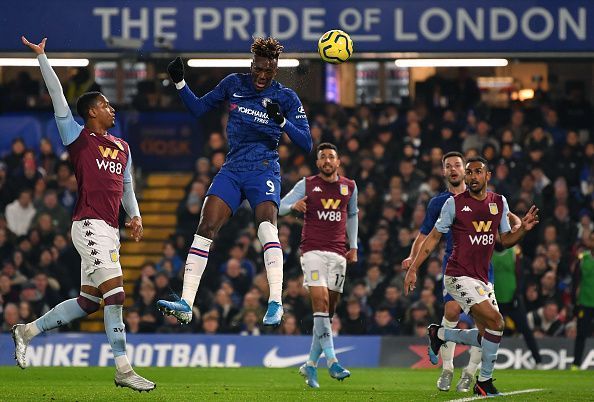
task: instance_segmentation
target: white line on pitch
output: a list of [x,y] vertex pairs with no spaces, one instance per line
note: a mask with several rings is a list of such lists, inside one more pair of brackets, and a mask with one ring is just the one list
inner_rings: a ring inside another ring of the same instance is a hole
[[[501,393],[501,396],[507,396],[519,394],[536,392],[543,391],[543,389],[524,389],[526,390],[521,390],[503,393]],[[472,401],[482,399],[486,397],[482,396],[473,396],[475,397],[470,397],[458,399],[453,399],[446,402],[461,402]]]

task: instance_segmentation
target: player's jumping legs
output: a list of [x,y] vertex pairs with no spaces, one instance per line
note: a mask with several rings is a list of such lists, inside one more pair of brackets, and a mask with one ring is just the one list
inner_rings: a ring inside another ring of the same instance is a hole
[[269,287],[269,300],[267,312],[263,319],[263,324],[273,326],[280,325],[283,313],[281,296],[282,292],[283,272],[283,255],[278,235],[278,230],[276,226],[278,210],[277,205],[271,201],[266,201],[257,205],[255,209],[255,219],[258,226],[257,234],[263,248],[264,260]]
[[[443,365],[443,370],[437,382],[437,388],[442,391],[449,391],[453,377],[453,372],[454,368],[453,361],[456,343],[450,341],[445,343],[440,349]],[[461,309],[457,302],[451,298],[444,304],[444,316],[442,319],[442,326],[447,329],[455,329],[457,325]]]
[[116,369],[116,373],[114,381],[117,386],[127,387],[141,392],[153,390],[156,385],[152,382],[136,374],[132,368],[126,353],[126,337],[122,314],[123,306],[125,299],[125,295],[123,287],[123,277],[119,276],[107,280],[99,285],[99,291],[103,294],[104,306],[104,321],[105,331],[113,353]]
[[15,358],[19,367],[26,368],[26,349],[32,338],[42,332],[48,331],[67,324],[77,319],[84,317],[97,311],[100,307],[100,293],[98,289],[87,285],[83,285],[78,297],[67,300],[57,305],[41,317],[31,323],[25,324],[17,324],[12,329],[12,334],[15,344]]
[[181,300],[173,301],[159,300],[157,303],[159,310],[168,315],[173,315],[182,323],[186,324],[190,322],[192,318],[192,308],[199,285],[207,264],[210,246],[220,229],[228,220],[232,216],[232,211],[225,201],[214,195],[209,195],[206,199],[201,212],[201,216],[197,231],[187,256],[184,273],[183,287]]

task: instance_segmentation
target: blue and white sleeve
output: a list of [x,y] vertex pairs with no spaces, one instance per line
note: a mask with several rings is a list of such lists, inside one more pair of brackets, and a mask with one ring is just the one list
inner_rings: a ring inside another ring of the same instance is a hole
[[235,80],[234,75],[229,75],[222,80],[215,88],[203,96],[201,97],[197,97],[183,80],[175,85],[184,104],[193,115],[197,118],[201,116],[205,113],[218,107],[223,101],[227,99],[227,90]]
[[511,231],[511,227],[510,225],[508,216],[509,210],[508,202],[504,196],[502,196],[503,210],[501,219],[499,227],[499,232],[503,234]]
[[56,74],[50,65],[46,55],[42,54],[37,56],[43,78],[51,98],[54,109],[55,118],[56,122],[62,142],[66,147],[76,140],[82,131],[83,127],[76,122],[74,118],[63,93],[62,87]]
[[312,150],[313,143],[306,114],[300,100],[295,93],[291,91],[288,110],[284,113],[285,119],[283,123],[280,126],[287,134],[293,143],[294,143],[308,153]]
[[282,198],[280,207],[279,208],[279,215],[283,216],[289,214],[294,203],[304,197],[306,193],[305,178],[302,178],[293,188],[293,189]]
[[349,201],[347,209],[347,220],[346,229],[349,242],[349,249],[355,249],[359,246],[357,245],[358,237],[358,189],[356,183],[352,195]]
[[437,197],[433,197],[429,202],[427,206],[425,216],[419,231],[425,236],[429,234],[433,228],[439,216],[440,210],[437,204]]
[[435,224],[435,229],[441,233],[444,234],[448,233],[453,222],[455,217],[455,202],[453,197],[449,197],[446,201],[441,210],[440,215]]
[[124,171],[122,205],[128,216],[132,218],[136,216],[140,216],[139,206],[136,198],[133,186],[132,173],[132,159],[131,154],[129,149],[129,154],[127,163],[126,167]]

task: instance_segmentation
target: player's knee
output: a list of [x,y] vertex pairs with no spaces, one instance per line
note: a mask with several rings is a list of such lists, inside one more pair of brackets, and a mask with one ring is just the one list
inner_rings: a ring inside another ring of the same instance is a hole
[[212,223],[204,221],[201,221],[196,232],[197,235],[204,237],[208,239],[214,239],[216,236],[218,232],[219,228],[218,226]]
[[103,295],[104,303],[106,306],[111,305],[123,305],[125,300],[125,293],[123,287],[117,287],[107,292]]
[[278,230],[275,225],[268,221],[263,221],[258,225],[257,234],[258,237],[263,244],[274,241],[278,242]]
[[323,312],[328,313],[329,311],[329,304],[327,300],[319,299],[321,300],[314,300],[312,304],[313,304],[313,308],[315,312]]
[[77,298],[77,302],[81,309],[89,315],[99,310],[100,307],[99,298],[94,298],[92,299],[85,295],[80,294]]
[[460,307],[455,303],[446,303],[444,311],[444,317],[449,321],[454,322],[459,320],[460,312]]
[[505,330],[504,329],[504,321],[502,315],[499,313],[497,313],[488,318],[488,328],[492,330],[501,331]]

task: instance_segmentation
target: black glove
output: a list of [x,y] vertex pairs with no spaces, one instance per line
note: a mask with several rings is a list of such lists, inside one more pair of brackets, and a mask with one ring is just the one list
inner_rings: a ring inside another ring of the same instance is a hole
[[168,64],[167,70],[171,79],[175,83],[181,82],[184,78],[184,68],[182,59],[178,55],[173,61]]
[[266,106],[267,113],[269,118],[279,125],[283,123],[285,119],[284,118],[280,110],[280,106],[278,103],[268,102]]

